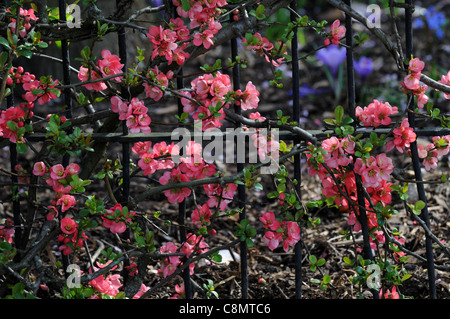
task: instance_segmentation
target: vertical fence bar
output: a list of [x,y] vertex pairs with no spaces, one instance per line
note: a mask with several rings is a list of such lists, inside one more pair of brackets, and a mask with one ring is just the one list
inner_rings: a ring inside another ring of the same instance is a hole
[[[350,15],[346,14],[345,18],[346,36],[345,34],[347,48],[346,51],[347,84],[347,100],[349,112],[354,121],[354,125],[356,125],[355,106],[356,105],[355,96],[354,66],[353,63],[353,42],[352,19]],[[363,239],[363,254],[365,259],[373,260],[373,254],[370,245],[370,238],[365,205],[365,196],[362,184],[361,177],[355,173],[355,179],[357,187],[357,192],[358,208],[359,214],[357,214],[359,222],[360,222]],[[371,289],[372,294],[374,299],[379,299],[378,291]],[[352,4],[352,0],[345,0],[345,2],[350,8]]]
[[[64,85],[68,85],[71,83],[70,78],[70,61],[69,54],[68,43],[66,39],[61,39],[61,49],[63,72],[63,79]],[[71,89],[67,88],[63,90],[64,100],[64,104],[66,108],[65,116],[69,121],[72,117],[72,106]],[[59,6],[59,17],[61,22],[66,22],[66,0],[59,0],[58,4]],[[65,154],[62,160],[62,164],[65,168],[69,164],[70,158],[70,154]],[[70,263],[68,255],[63,254],[62,258],[65,271]],[[67,277],[68,273],[64,272]],[[59,218],[63,217],[60,214]],[[71,130],[71,128],[68,129]]]
[[[122,197],[121,202],[122,206],[128,206],[129,199],[130,193],[130,142],[124,141],[122,143]],[[127,49],[125,31],[125,27],[118,27],[117,34],[118,45],[119,55],[120,60],[123,65],[122,71],[126,74],[127,68]],[[124,282],[127,283],[129,278],[128,273],[125,268],[130,265],[130,261],[128,257],[124,259],[124,269],[122,274],[124,278]],[[129,96],[129,93],[126,87],[122,86],[121,90],[121,94],[122,98],[128,100]],[[125,121],[122,121],[122,131],[123,135],[128,135],[129,131]],[[130,239],[130,229],[128,228],[123,234],[125,239]],[[119,4],[120,0],[116,0],[116,6],[120,5]]]
[[[187,239],[186,229],[184,228],[186,216],[186,201],[184,200],[179,204],[178,211],[178,222],[180,225],[179,234],[181,243],[185,242]],[[185,290],[185,295],[186,299],[192,299],[192,287],[191,282],[190,271],[187,267],[183,272],[183,278]],[[180,68],[177,74],[176,85],[178,90],[183,89],[184,87],[184,80],[182,76],[183,74],[183,68]],[[180,99],[178,97],[177,102],[178,111],[177,111],[179,117],[183,112],[183,105]],[[172,15],[174,19],[178,17],[175,6],[172,3]]]
[[[413,167],[416,180],[420,183],[416,183],[417,186],[418,198],[425,203],[425,207],[423,208],[420,216],[423,220],[428,228],[430,228],[429,211],[428,213],[427,200],[423,184],[419,181],[423,181],[422,177],[420,160],[418,155],[417,142],[415,141],[410,145]],[[413,0],[406,0],[405,19],[405,26],[406,58],[410,59],[413,54],[413,33],[412,24]],[[426,237],[425,242],[429,284],[430,298],[435,299],[436,295],[435,275],[434,262],[432,243],[430,236],[426,232]],[[408,108],[410,112],[408,112],[408,119],[410,127],[415,128],[415,115],[413,112],[415,107],[414,98],[412,95],[408,95]]]
[[[242,299],[248,299],[248,266],[247,245],[245,241],[240,243],[240,252],[242,291]],[[238,185],[238,198],[239,208],[242,209],[240,216],[240,220],[246,219],[246,213],[245,204],[246,198],[244,185]],[[240,67],[237,63],[234,65],[232,74],[233,82],[233,89],[236,90],[240,89]],[[236,62],[236,58],[238,54],[237,39],[233,38],[231,41],[231,49],[232,61]],[[242,172],[244,168],[244,163],[237,162],[237,173]],[[237,114],[241,114],[241,110],[240,106],[235,105],[235,111]],[[233,21],[231,15],[230,17],[231,21]]]
[[[126,206],[128,203],[130,192],[130,142],[123,142],[122,145],[123,156],[122,160],[123,172],[122,198],[122,205]],[[123,72],[126,72],[127,68],[127,49],[126,42],[125,31],[124,27],[119,27],[117,32],[118,36],[119,55],[121,62],[123,65]],[[128,99],[129,95],[128,90],[123,86],[121,92],[123,98]],[[128,128],[126,125],[126,121],[122,121],[122,127],[123,135],[128,135]],[[118,5],[121,0],[116,0],[116,5]]]
[[[293,28],[293,37],[291,42],[292,70],[293,113],[294,122],[296,120],[300,127],[300,113],[299,86],[299,67],[298,44],[298,28]],[[302,295],[302,272],[301,268],[302,258],[302,252],[301,241],[298,241],[294,247],[295,271],[295,298],[300,299]],[[301,159],[299,154],[294,156],[294,177],[297,181],[296,187],[296,191],[298,195],[298,200],[301,201],[301,192],[300,188],[301,182]],[[290,5],[292,10],[290,14],[291,21],[295,21],[297,17],[296,15],[297,9],[297,1],[292,1]],[[294,144],[300,143],[300,139],[296,138],[294,140]]]

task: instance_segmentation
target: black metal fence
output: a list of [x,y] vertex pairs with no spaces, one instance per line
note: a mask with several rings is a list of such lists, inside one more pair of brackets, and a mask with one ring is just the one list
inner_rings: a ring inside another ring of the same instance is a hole
[[[109,142],[122,144],[121,162],[123,166],[122,205],[127,205],[130,194],[130,144],[136,141],[169,139],[170,134],[134,134],[130,136],[124,122],[122,133],[93,133],[93,140],[97,142]],[[347,12],[345,16],[347,55],[347,88],[348,102],[347,109],[350,115],[355,119],[355,81],[353,63],[353,35],[352,26],[355,16]],[[298,52],[297,29],[294,29],[291,45],[292,66],[293,118],[300,123],[301,106],[299,96],[299,81],[301,77],[298,64],[299,58]],[[17,196],[13,196],[13,207],[14,223],[16,227],[16,245],[22,249],[30,232],[30,225],[24,225],[23,214]],[[412,0],[407,0],[405,6],[405,56],[410,57],[413,51],[412,13],[414,9],[414,4]],[[429,281],[429,292],[431,298],[436,298],[435,273],[432,241],[427,233],[426,242],[426,257]],[[248,299],[248,279],[247,248],[245,241],[240,243],[240,250],[242,299]],[[296,298],[302,298],[302,244],[300,240],[295,247],[295,272]],[[416,176],[419,199],[427,204],[422,178],[416,142],[411,145],[413,167]],[[67,40],[61,40],[62,67],[64,76],[63,85],[70,85],[70,66],[71,60]],[[127,41],[125,31],[126,25],[117,28],[119,55],[124,67],[124,73],[127,69]],[[360,222],[362,226],[362,233],[364,240],[364,257],[368,259],[374,258],[369,242],[369,232],[364,210],[361,210]],[[11,144],[10,150],[11,182],[12,186],[17,185],[18,179],[14,168],[18,162],[18,155],[14,144]],[[241,209],[240,219],[246,219],[245,202],[246,204],[245,186],[239,184],[238,191],[238,204]],[[294,156],[294,177],[298,182],[296,191],[300,194],[301,176],[301,166],[300,153]],[[68,88],[63,91],[64,103],[68,107],[65,115],[68,119],[72,119],[72,91]],[[443,135],[449,134],[448,130],[440,130],[419,128],[415,129],[417,136]],[[185,268],[183,274],[187,298],[192,298],[192,289],[189,269]],[[232,76],[234,90],[240,89],[240,65],[235,64]],[[184,201],[179,205],[178,224],[183,225],[186,218],[186,205]],[[298,135],[287,132],[282,137],[292,139],[296,145],[305,142]],[[231,47],[230,58],[236,60],[238,44],[236,38],[231,40]],[[338,8],[352,7],[351,0],[345,0],[343,4],[341,1],[328,1]],[[429,229],[430,225],[429,212],[426,205],[420,216]],[[293,1],[290,5],[291,19],[296,20],[297,2]],[[36,134],[28,137],[28,141],[38,141],[46,139],[42,134]],[[410,125],[415,128],[415,121],[414,112],[409,112],[408,117]],[[59,12],[65,12],[66,4],[65,0],[59,0]],[[180,227],[180,238],[181,242],[186,240],[185,228]],[[327,136],[325,132],[310,132],[316,138]],[[14,105],[13,94],[7,98],[7,107]],[[177,88],[183,88],[184,84],[182,77],[177,80]],[[63,256],[63,263],[66,268],[70,263],[68,256]],[[410,110],[414,110],[414,99],[408,98]],[[63,160],[63,165],[68,165],[70,158],[66,155]],[[237,164],[237,171],[242,172],[245,164]],[[363,191],[358,184],[359,198],[364,198]],[[179,101],[179,116],[184,111]],[[235,112],[240,115],[240,108],[236,105]],[[65,15],[61,14],[61,21],[65,22]],[[374,292],[373,297],[378,299],[378,293]],[[129,93],[123,90],[124,97]],[[355,135],[360,132],[356,128]],[[183,69],[177,74],[182,75]],[[118,5],[121,0],[116,0]]]

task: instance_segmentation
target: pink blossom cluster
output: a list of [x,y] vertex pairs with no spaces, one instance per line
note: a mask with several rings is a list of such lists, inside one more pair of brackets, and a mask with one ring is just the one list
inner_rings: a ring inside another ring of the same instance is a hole
[[165,74],[159,71],[157,65],[156,67],[147,71],[146,76],[149,80],[157,85],[157,86],[151,84],[146,81],[143,82],[145,93],[147,98],[150,98],[157,102],[162,98],[164,93],[162,88],[166,88],[169,84],[169,80],[171,80],[173,76],[173,71],[169,71]]
[[84,231],[79,232],[78,228],[79,226],[75,220],[71,218],[66,216],[67,217],[62,218],[60,222],[60,226],[62,233],[58,237],[58,241],[62,243],[58,249],[62,251],[63,255],[70,255],[74,249],[83,247],[83,243],[87,238]]
[[354,171],[362,177],[363,186],[375,188],[381,186],[383,181],[389,180],[394,168],[392,161],[385,153],[381,153],[375,157],[371,156],[367,159],[357,158],[354,165]]
[[189,4],[189,10],[185,11],[183,8],[182,1],[177,0],[173,0],[173,3],[176,8],[177,13],[180,17],[185,18],[189,18],[190,22],[190,28],[195,28],[209,23],[220,15],[221,11],[220,8],[221,8],[228,4],[226,0],[210,0],[206,1],[188,0]]
[[404,81],[400,82],[405,92],[406,93],[410,92],[417,97],[417,104],[419,108],[423,108],[430,98],[425,94],[428,89],[428,86],[424,84],[420,84],[421,73],[425,65],[423,61],[418,58],[414,58],[409,61],[408,74],[405,76]]
[[169,65],[175,60],[178,65],[182,65],[189,56],[189,53],[184,51],[189,42],[185,42],[179,46],[176,42],[180,41],[184,41],[189,38],[189,30],[184,25],[181,19],[177,18],[178,19],[171,19],[170,28],[164,28],[161,26],[151,26],[147,34],[147,37],[152,44],[152,54],[151,58],[154,59],[159,56],[167,58],[166,59]]
[[[25,38],[28,32],[31,28],[31,24],[30,22],[31,20],[36,21],[39,19],[34,13],[34,9],[28,9],[19,8],[20,10],[20,16],[21,16],[18,33],[21,38]],[[16,19],[12,18],[11,17],[11,21],[8,25],[8,27],[12,30],[10,31],[14,34],[16,31],[17,24]],[[7,11],[10,12],[10,10],[8,7]]]
[[400,299],[400,296],[398,292],[396,286],[393,286],[391,291],[388,289],[383,295],[383,291],[384,290],[380,289],[379,296],[380,298],[389,299]]
[[251,81],[249,81],[246,86],[246,88],[243,93],[239,88],[236,92],[235,95],[236,95],[234,104],[237,105],[243,110],[256,109],[258,106],[260,93],[259,92]]
[[181,162],[179,166],[180,171],[186,175],[190,180],[202,179],[208,176],[213,176],[216,172],[216,166],[213,164],[206,163],[202,156],[202,145],[193,141],[189,141],[189,142],[186,148],[186,155],[180,158]]
[[[160,253],[166,253],[173,254],[177,253],[184,254],[188,259],[194,252],[201,253],[208,251],[209,247],[204,241],[204,238],[191,233],[188,233],[186,237],[188,239],[182,245],[180,249],[172,242],[168,242],[160,247]],[[164,278],[173,274],[178,266],[182,265],[181,256],[175,255],[164,258],[158,271],[159,275],[163,276]],[[192,262],[189,266],[190,274],[192,275],[194,270],[195,264]]]
[[214,37],[222,27],[222,25],[217,21],[213,19],[210,19],[208,23],[203,24],[200,28],[201,32],[199,32],[195,33],[193,37],[193,41],[192,41],[195,46],[202,46],[206,49],[208,49],[212,46],[214,45],[214,40],[213,42]]
[[[3,136],[3,138],[7,138],[13,143],[17,143],[17,141],[21,141],[23,139],[23,135],[18,133],[19,129],[25,126],[25,121],[33,116],[33,111],[24,108],[25,104],[21,104],[20,106],[14,106],[0,112],[0,136]],[[8,122],[14,122],[12,124]]]
[[274,46],[268,39],[264,37],[259,33],[255,33],[251,39],[252,40],[249,44],[247,38],[243,38],[242,41],[242,45],[248,50],[254,50],[257,54],[261,56],[265,55],[265,51],[270,52],[274,47]]
[[211,224],[211,218],[212,214],[210,209],[207,203],[206,203],[202,205],[194,209],[194,210],[191,215],[192,222],[196,225],[197,229],[203,227],[207,228],[212,225]]
[[[247,37],[243,38],[241,43],[246,50],[253,50],[257,55],[265,57],[266,61],[271,63],[276,67],[280,66],[282,61],[285,57],[282,57],[275,59],[271,55],[278,55],[281,51],[282,55],[287,53],[283,50],[275,49],[274,45],[266,38],[259,33],[255,33],[250,39],[250,43]],[[281,46],[283,45],[281,41],[277,42]]]
[[13,243],[13,237],[15,233],[14,225],[13,224],[11,219],[9,218],[5,218],[7,219],[1,219],[0,222],[0,239],[3,241],[10,242],[8,243]]
[[203,46],[207,49],[214,45],[213,38],[222,27],[221,23],[217,19],[221,13],[221,8],[228,3],[224,0],[216,0],[200,1],[188,0],[189,5],[189,9],[185,12],[186,6],[183,7],[182,1],[177,0],[173,0],[173,3],[176,8],[177,14],[182,18],[188,18],[190,22],[189,26],[191,29],[198,28],[199,32],[194,33],[192,43],[196,46]]
[[346,166],[351,163],[353,159],[351,155],[354,154],[355,143],[350,137],[342,138],[341,139],[333,136],[323,141],[321,145],[323,149],[326,153],[324,156],[324,162],[331,168],[336,168],[339,166]]
[[176,294],[171,297],[170,299],[186,299],[186,296],[184,283],[180,284],[182,285],[175,285],[175,288]]
[[[182,182],[187,182],[190,180],[188,176],[180,171],[178,168],[175,168],[170,171],[166,171],[159,179],[160,184],[163,185],[170,184],[174,184]],[[188,187],[178,187],[176,188],[172,188],[164,191],[164,193],[170,203],[180,203],[191,194],[191,189]]]
[[57,217],[60,211],[65,212],[76,205],[76,201],[74,196],[69,194],[73,189],[70,183],[71,177],[78,174],[80,169],[79,165],[75,163],[71,163],[65,168],[60,164],[56,164],[48,169],[43,161],[34,163],[32,174],[33,172],[33,175],[42,177],[47,174],[46,183],[53,188],[56,193],[56,199],[52,201],[48,208],[49,211],[46,218],[50,221]]
[[386,151],[389,152],[395,147],[400,153],[403,153],[405,149],[410,147],[410,144],[416,140],[416,135],[413,129],[409,126],[409,122],[407,118],[404,118],[401,123],[400,127],[394,129],[393,132],[394,138],[387,141],[386,146]]
[[221,210],[225,210],[228,204],[232,202],[235,192],[237,189],[237,185],[233,183],[229,183],[222,187],[218,184],[204,184],[203,187],[208,198],[207,203],[210,208],[218,207],[220,211]]
[[324,41],[324,45],[327,46],[331,43],[335,45],[339,45],[339,40],[344,37],[346,32],[346,28],[345,27],[340,25],[340,21],[339,20],[335,20],[332,24],[330,28],[330,32],[329,37],[327,37]]
[[253,141],[253,145],[257,148],[257,153],[261,161],[265,161],[267,157],[273,159],[277,159],[279,156],[279,149],[280,145],[278,141],[273,133],[267,134],[263,134],[258,129],[251,137]]
[[432,142],[427,145],[426,148],[423,144],[418,144],[418,152],[419,158],[423,159],[422,163],[426,171],[429,171],[437,167],[438,157],[440,157],[449,154],[450,144],[450,135],[441,137],[437,136],[432,138]]
[[[59,83],[59,79],[53,80],[50,78],[41,78],[41,80],[33,80],[34,76],[30,75],[28,76],[22,76],[23,88],[26,92],[23,96],[27,102],[32,102],[37,101],[41,105],[46,103],[53,99],[55,99],[60,95],[60,90],[56,87]],[[34,93],[38,91],[40,93]]]
[[362,122],[364,126],[369,127],[367,126],[377,127],[381,125],[387,125],[391,124],[392,120],[390,115],[394,115],[398,113],[398,108],[392,106],[387,102],[381,102],[375,99],[367,106],[363,108],[357,106],[355,110],[355,115]]
[[[189,98],[180,98],[183,105],[183,111],[192,115],[195,120],[202,120],[202,129],[206,131],[206,130],[219,127],[223,125],[222,121],[225,117],[225,114],[222,108],[216,112],[220,114],[220,116],[214,116],[209,107],[210,106],[216,107],[218,104],[224,107],[229,107],[229,105],[224,103],[224,98],[228,93],[232,91],[231,81],[228,75],[217,72],[216,76],[209,74],[202,75],[191,81],[191,88],[194,92],[182,92],[182,94]],[[198,104],[195,100],[199,102],[200,106]]]
[[[137,212],[132,211],[128,211],[125,213],[121,204],[117,202],[112,208],[105,210],[101,217],[103,221],[103,226],[109,229],[113,234],[122,233],[126,230],[127,223],[131,223],[132,219]],[[117,214],[117,211],[120,211],[120,214]]]
[[[121,291],[118,289],[122,288],[122,284],[120,280],[120,274],[109,274],[105,277],[101,275],[94,279],[89,282],[89,284],[101,293],[113,297],[114,297]],[[100,298],[96,294],[92,299]],[[94,272],[100,269],[95,267],[94,267]]]
[[[102,294],[107,295],[111,297],[115,297],[119,293],[123,286],[120,274],[113,274],[109,273],[108,275],[101,275],[95,278],[88,283],[100,293],[101,295],[95,294],[89,298],[91,299],[102,299]],[[137,299],[141,297],[150,287],[146,286],[145,284],[141,284],[140,288],[137,293],[133,297],[133,299]],[[95,272],[109,265],[113,261],[109,260],[106,264],[96,263],[98,267],[94,267],[89,269],[89,273]],[[116,270],[117,266],[111,267],[111,271]]]
[[[111,76],[122,73],[124,65],[120,63],[120,58],[116,55],[112,54],[109,50],[105,49],[101,53],[102,59],[97,61],[96,69],[83,66],[80,67],[80,71],[78,74],[78,78],[83,82],[91,80],[97,80],[103,77]],[[102,91],[107,89],[106,83],[102,81],[98,81],[91,83],[83,84],[84,87],[89,90]],[[116,82],[121,82],[122,76],[118,76],[113,78]]]
[[[438,82],[448,86],[450,86],[450,71],[447,71],[449,72],[445,75],[442,75],[440,80]],[[443,95],[445,99],[450,99],[450,93],[445,93],[445,91]]]
[[141,132],[147,134],[151,133],[150,123],[151,125],[151,119],[148,114],[148,110],[143,101],[142,101],[135,97],[133,97],[129,103],[123,101],[117,96],[112,96],[111,99],[111,110],[114,112],[119,114],[119,120],[124,120],[131,133],[137,133]]
[[[266,161],[267,158],[275,159],[279,158],[279,152],[280,144],[279,142],[273,133],[268,134],[266,129],[262,130],[256,127],[254,134],[250,136],[253,141],[253,146],[256,147],[258,156],[261,161]],[[254,112],[249,114],[249,118],[253,120],[261,121],[265,121],[267,119],[258,112]],[[249,127],[243,126],[243,130],[249,131]]]
[[151,175],[158,170],[171,169],[175,167],[175,163],[172,161],[171,156],[179,154],[179,147],[172,142],[169,146],[164,142],[156,143],[151,149],[151,142],[145,141],[147,142],[138,142],[133,145],[132,151],[139,155],[138,165],[143,171],[144,176]]
[[[201,179],[207,176],[215,175],[216,169],[214,164],[207,164],[201,156],[199,158],[199,153],[192,148],[187,147],[187,157],[181,157],[181,162],[179,166],[163,173],[163,175],[159,178],[159,182],[163,185],[174,183],[185,182],[196,179]],[[187,197],[191,194],[191,189],[187,187],[180,187],[178,188],[169,189],[164,192],[170,203],[182,202]],[[198,158],[202,159],[199,162]],[[200,145],[195,143],[197,145],[201,147]]]
[[289,247],[294,246],[300,239],[300,228],[297,222],[289,221],[281,221],[276,218],[274,212],[265,212],[259,219],[263,224],[263,226],[266,230],[265,234],[263,238],[264,243],[267,244],[269,249],[273,251],[282,243],[283,250],[286,252],[289,250]]
[[[340,155],[345,157],[354,154],[354,145],[350,146],[349,150],[340,153],[339,148],[339,144],[343,139],[333,138],[329,138],[324,145],[327,153],[323,156],[325,164],[338,165],[332,169],[331,176],[322,164],[314,165],[312,155],[308,152],[306,152],[308,167],[309,165],[308,174],[312,176],[318,175],[321,180],[322,186],[322,194],[327,198],[334,198],[334,202],[338,206],[340,210],[350,212],[347,223],[352,226],[355,232],[361,231],[361,225],[358,219],[359,209],[357,204],[358,200],[355,174],[360,175],[364,186],[374,205],[380,202],[384,205],[388,205],[391,201],[391,187],[392,183],[388,182],[394,167],[391,159],[384,153],[379,154],[375,157],[371,156],[367,159],[363,159],[359,157],[355,159],[353,170],[347,168],[351,161],[343,160],[338,164]],[[373,230],[373,237],[371,237],[371,248],[377,249],[375,240],[380,243],[385,242],[384,233],[376,228],[379,227],[376,213],[367,210],[366,214],[369,228]],[[366,198],[364,200],[367,206],[370,204]],[[330,157],[330,152],[335,155]]]
[[175,167],[175,165],[171,158],[172,155],[178,155],[179,151],[179,147],[173,143],[168,145],[164,142],[156,143],[151,150],[151,142],[138,142],[134,144],[132,149],[135,153],[139,154],[139,158],[138,165],[143,171],[143,175],[151,175],[158,170],[171,169]]

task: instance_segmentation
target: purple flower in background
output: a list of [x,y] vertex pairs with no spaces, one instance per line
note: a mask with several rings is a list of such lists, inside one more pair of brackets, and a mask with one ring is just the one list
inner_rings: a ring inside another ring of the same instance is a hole
[[354,61],[354,67],[355,71],[361,78],[363,80],[369,75],[372,73],[373,69],[373,61],[371,58],[365,57],[361,57],[358,61]]
[[[443,28],[446,23],[446,18],[444,13],[440,11],[436,10],[434,6],[430,6],[426,11],[424,17],[429,29],[434,31],[438,39],[442,40],[445,34]],[[420,18],[416,18],[413,22],[414,27],[419,29],[424,27],[424,21]]]
[[157,7],[163,5],[163,0],[148,0],[149,3],[153,5],[151,6]]
[[339,66],[345,61],[346,57],[346,50],[344,47],[340,47],[333,45],[327,47],[319,50],[316,54],[317,59],[326,65],[330,70],[333,76],[336,76]]

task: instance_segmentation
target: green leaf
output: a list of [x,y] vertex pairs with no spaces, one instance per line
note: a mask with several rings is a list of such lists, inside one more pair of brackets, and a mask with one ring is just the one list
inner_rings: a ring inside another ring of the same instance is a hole
[[344,115],[344,111],[343,107],[339,105],[339,106],[336,107],[335,112],[335,118],[338,125],[340,125],[340,124],[342,121]]
[[8,49],[10,49],[10,45],[8,41],[8,40],[3,37],[0,37],[0,44],[7,48]]
[[323,266],[325,263],[325,259],[323,258],[319,259],[317,262],[317,266]]
[[191,8],[191,6],[189,0],[181,0],[182,9],[186,12],[188,12]]
[[28,148],[26,144],[24,143],[17,143],[16,145],[16,149],[18,153],[23,154],[27,152]]
[[416,210],[421,210],[425,207],[425,203],[423,201],[419,200],[420,201],[416,202],[415,207]]

